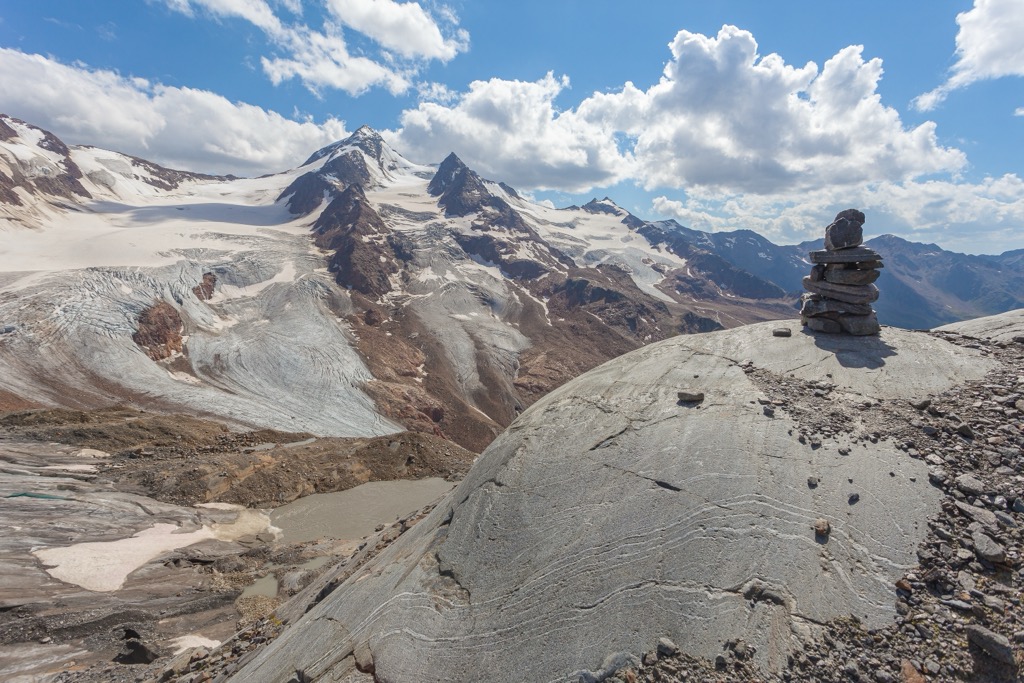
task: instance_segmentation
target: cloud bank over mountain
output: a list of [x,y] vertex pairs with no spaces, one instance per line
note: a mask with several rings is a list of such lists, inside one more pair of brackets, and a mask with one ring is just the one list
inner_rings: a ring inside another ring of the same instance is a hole
[[[325,0],[321,17],[308,16],[302,2],[254,0],[162,0],[171,12],[200,21],[237,21],[260,30],[268,43],[257,68],[275,85],[293,81],[318,94],[339,91],[357,95],[376,88],[408,100],[384,138],[413,160],[434,164],[453,151],[473,167],[527,192],[597,193],[614,185],[632,185],[647,196],[647,211],[707,230],[750,228],[780,242],[809,239],[825,218],[854,203],[880,218],[877,228],[967,251],[997,251],[1017,247],[1024,220],[1024,182],[1016,173],[979,174],[968,158],[969,142],[944,138],[933,120],[910,122],[882,98],[883,61],[858,45],[845,46],[822,63],[790,64],[782,54],[762,54],[752,32],[726,24],[714,36],[680,29],[671,40],[660,79],[645,88],[630,82],[599,92],[573,92],[572,75],[549,71],[535,80],[492,77],[470,81],[463,90],[427,79],[429,65],[444,65],[469,49],[469,34],[453,11],[443,6],[361,0]],[[319,121],[225,98],[214,91],[172,85],[9,48],[0,48],[0,92],[8,112],[42,124],[69,141],[115,148],[187,170],[256,175],[296,165],[314,149],[346,136],[346,122],[333,116]],[[978,80],[1024,73],[1024,54],[1011,29],[1024,21],[1024,9],[1006,0],[978,0],[973,9],[958,16],[957,59],[947,83],[917,99],[918,108],[936,107],[948,93]]]

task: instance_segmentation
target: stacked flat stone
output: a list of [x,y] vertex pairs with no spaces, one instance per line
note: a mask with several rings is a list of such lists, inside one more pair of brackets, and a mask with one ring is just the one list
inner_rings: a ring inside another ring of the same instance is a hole
[[825,229],[825,250],[810,252],[809,257],[814,265],[809,276],[803,278],[805,293],[802,298],[801,316],[803,324],[813,331],[835,334],[844,332],[854,335],[876,335],[881,329],[871,305],[879,296],[878,288],[873,284],[883,266],[881,256],[872,249],[862,246],[864,214],[857,209],[847,209],[837,215],[835,221]]

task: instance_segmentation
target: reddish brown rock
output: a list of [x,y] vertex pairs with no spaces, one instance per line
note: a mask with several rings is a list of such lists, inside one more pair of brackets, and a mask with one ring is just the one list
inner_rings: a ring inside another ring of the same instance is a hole
[[208,272],[203,274],[203,279],[200,284],[193,288],[193,292],[197,298],[204,301],[208,301],[212,298],[217,280],[215,274]]
[[167,302],[161,301],[146,309],[140,314],[138,322],[138,329],[132,338],[140,347],[144,349],[151,359],[158,361],[168,358],[175,353],[183,352],[183,344],[182,333],[184,324],[177,310]]

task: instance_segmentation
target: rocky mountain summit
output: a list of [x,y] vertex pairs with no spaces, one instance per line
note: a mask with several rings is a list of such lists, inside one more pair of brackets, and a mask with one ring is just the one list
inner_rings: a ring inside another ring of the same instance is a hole
[[482,455],[459,487],[379,554],[341,565],[304,590],[266,622],[226,648],[177,667],[184,681],[204,672],[214,680],[256,681],[381,680],[839,681],[1016,681],[1018,640],[1024,639],[1019,591],[1023,537],[1024,328],[995,320],[976,321],[970,337],[951,329],[929,334],[884,327],[876,338],[794,331],[791,337],[773,336],[774,322],[666,340],[615,359],[554,391],[520,416]]

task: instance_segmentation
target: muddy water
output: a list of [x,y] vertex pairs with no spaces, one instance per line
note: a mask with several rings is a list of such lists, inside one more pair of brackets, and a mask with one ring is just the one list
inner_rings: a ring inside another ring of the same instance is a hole
[[341,492],[310,495],[278,508],[270,513],[271,523],[282,531],[282,542],[295,543],[327,538],[346,540],[357,540],[373,532],[379,524],[393,522],[398,518],[409,514],[432,502],[453,488],[454,484],[439,478],[372,482]]

